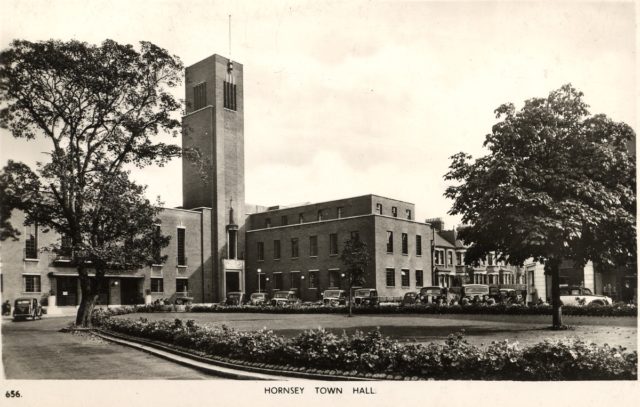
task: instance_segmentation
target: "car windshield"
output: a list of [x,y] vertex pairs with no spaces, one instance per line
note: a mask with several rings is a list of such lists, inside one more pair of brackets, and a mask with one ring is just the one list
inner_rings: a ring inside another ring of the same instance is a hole
[[366,297],[372,296],[371,295],[372,292],[369,290],[356,290],[355,292],[355,296]]
[[427,295],[440,294],[441,292],[442,291],[438,288],[426,288],[421,290],[422,293]]
[[485,295],[489,293],[489,289],[488,286],[465,286],[464,288],[466,296],[467,295]]
[[32,300],[25,299],[27,300],[18,300],[16,301],[16,305],[29,305],[31,301]]
[[341,295],[341,291],[339,290],[326,290],[324,293],[324,298],[339,298]]
[[276,294],[275,292],[274,298],[288,298],[289,294],[288,292],[277,292]]
[[263,298],[265,297],[265,294],[263,293],[255,293],[251,295],[251,297],[252,299]]
[[407,293],[406,292],[405,297],[415,297],[416,295],[416,293]]

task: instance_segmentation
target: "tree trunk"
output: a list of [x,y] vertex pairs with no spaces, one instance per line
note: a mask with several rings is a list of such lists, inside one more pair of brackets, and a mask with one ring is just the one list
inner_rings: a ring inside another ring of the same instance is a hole
[[562,310],[560,298],[560,282],[559,269],[560,261],[552,258],[549,262],[551,277],[552,310],[553,320],[552,329],[559,329],[563,327],[562,320]]
[[85,327],[91,327],[91,315],[98,299],[97,284],[93,285],[91,283],[91,279],[86,272],[79,272],[79,276],[81,289],[81,300],[76,318],[76,326]]

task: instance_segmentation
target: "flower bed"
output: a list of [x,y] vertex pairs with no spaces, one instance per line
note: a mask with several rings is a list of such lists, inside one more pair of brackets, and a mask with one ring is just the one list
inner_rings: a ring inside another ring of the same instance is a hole
[[107,330],[137,337],[159,341],[216,357],[280,367],[284,370],[306,371],[311,373],[338,374],[386,379],[417,378],[422,379],[525,380],[637,380],[637,352],[628,352],[622,347],[599,346],[578,340],[546,341],[522,349],[516,344],[507,341],[495,342],[483,349],[468,344],[462,334],[450,335],[444,344],[403,344],[384,336],[378,331],[339,336],[321,329],[306,331],[289,340],[266,329],[248,332],[235,330],[224,326],[211,328],[200,326],[192,321],[170,320],[150,321],[144,319],[110,318],[110,316],[135,311],[135,307],[119,310],[95,310],[93,317],[93,324]]

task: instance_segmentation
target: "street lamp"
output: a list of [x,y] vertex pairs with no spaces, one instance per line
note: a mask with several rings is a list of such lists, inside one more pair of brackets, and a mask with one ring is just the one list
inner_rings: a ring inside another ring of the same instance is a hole
[[258,292],[261,292],[260,283],[260,274],[262,270],[259,268],[257,269],[258,277]]

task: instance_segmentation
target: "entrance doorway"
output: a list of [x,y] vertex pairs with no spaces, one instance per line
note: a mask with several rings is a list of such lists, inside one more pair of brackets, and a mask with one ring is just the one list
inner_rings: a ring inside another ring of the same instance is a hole
[[77,299],[78,279],[75,277],[58,277],[56,282],[57,288],[56,294],[58,306],[74,306],[78,305]]
[[133,278],[123,278],[120,280],[121,290],[121,305],[134,305],[143,303],[143,297],[140,288],[140,280]]
[[225,275],[226,286],[226,293],[233,292],[241,291],[240,286],[240,272],[238,271],[227,271]]

